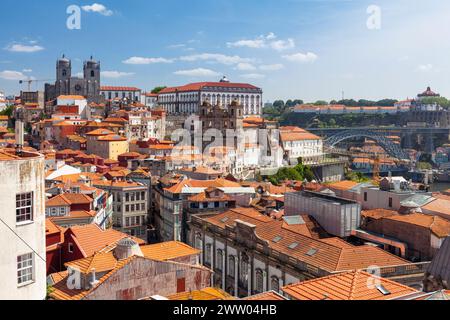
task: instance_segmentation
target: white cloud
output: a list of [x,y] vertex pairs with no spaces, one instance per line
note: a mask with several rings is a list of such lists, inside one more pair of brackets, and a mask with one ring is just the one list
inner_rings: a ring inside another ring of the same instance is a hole
[[29,73],[33,71],[32,69],[23,69],[22,72],[27,73]]
[[253,61],[253,59],[243,58],[240,57],[236,55],[234,56],[229,56],[222,54],[218,54],[204,53],[202,54],[198,54],[180,57],[180,60],[185,61],[193,62],[196,61],[211,61],[227,65],[233,65],[241,63],[248,63]]
[[262,79],[266,77],[264,74],[252,73],[248,74],[244,74],[240,76],[247,79]]
[[284,55],[283,58],[289,61],[295,62],[306,63],[311,63],[317,60],[318,58],[318,56],[312,52],[302,53],[298,52],[300,53],[297,53],[289,55]]
[[227,45],[229,48],[238,47],[245,47],[258,49],[263,48],[271,48],[278,51],[281,51],[293,48],[295,47],[295,41],[291,38],[284,40],[274,40],[278,37],[272,32],[267,35],[262,35],[254,39],[244,39],[234,42],[228,42]]
[[268,65],[263,65],[259,66],[259,69],[265,71],[275,71],[280,70],[284,68],[284,65],[282,64],[272,64]]
[[228,42],[227,45],[229,47],[239,47],[258,48],[263,48],[266,46],[265,41],[264,39],[257,39],[253,40],[241,40],[234,42]]
[[113,15],[113,11],[108,9],[103,5],[102,4],[94,3],[95,4],[82,6],[82,9],[87,12],[93,12],[98,13],[105,16],[109,16]]
[[135,57],[131,57],[123,61],[124,64],[144,65],[148,64],[163,63],[172,63],[173,61],[173,59],[169,59],[158,57],[160,58],[155,58],[139,57],[133,56]]
[[[0,77],[1,79],[10,80],[24,80],[29,78],[26,76],[21,72],[17,71],[6,70],[1,72],[0,73]],[[30,79],[32,79],[31,77]]]
[[175,49],[187,47],[186,46],[185,44],[175,44],[173,45],[168,46],[169,49]]
[[281,51],[294,48],[295,47],[295,43],[293,39],[290,38],[286,40],[280,40],[274,41],[270,43],[270,47],[274,49],[274,50]]
[[433,70],[434,68],[432,64],[422,64],[424,65],[419,65],[416,69],[416,71],[423,72],[429,72]]
[[237,70],[246,71],[256,70],[256,67],[250,63],[238,63],[236,67]]
[[134,73],[123,72],[115,71],[102,71],[101,74],[101,76],[107,78],[111,78],[115,79],[123,77],[130,76],[134,75]]
[[13,52],[18,52],[31,53],[40,51],[44,50],[44,47],[37,45],[29,45],[17,44],[13,44],[7,47],[6,46],[6,50]]
[[266,39],[271,40],[276,38],[276,35],[272,32],[270,32],[266,37]]
[[220,74],[212,70],[208,69],[200,68],[196,68],[198,69],[184,70],[180,70],[173,73],[176,75],[186,76],[199,77],[208,77],[219,76]]

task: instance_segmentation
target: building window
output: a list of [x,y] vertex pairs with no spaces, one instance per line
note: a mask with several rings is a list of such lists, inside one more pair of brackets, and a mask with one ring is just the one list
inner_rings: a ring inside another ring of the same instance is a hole
[[219,249],[218,251],[217,249],[216,264],[216,268],[221,271],[223,268],[223,250]]
[[275,276],[271,278],[271,290],[276,291],[274,292],[279,292],[279,281],[278,277]]
[[91,70],[91,77],[95,77],[95,73],[94,70]]
[[393,206],[393,199],[391,198],[389,198],[389,207],[392,208]]
[[368,198],[367,192],[364,192],[364,201],[367,202]]
[[33,192],[28,193],[17,194],[16,197],[16,222],[19,223],[23,222],[32,221],[33,219]]
[[229,264],[228,268],[229,272],[228,271],[229,276],[234,277],[235,275],[235,258],[234,256],[230,256],[229,259]]
[[211,244],[207,244],[205,247],[205,263],[210,264],[211,264],[211,254],[212,246]]
[[263,272],[261,269],[257,269],[256,272],[256,280],[255,289],[257,293],[262,293],[264,290],[264,277]]
[[23,285],[25,284],[33,281],[33,253],[29,253],[27,254],[21,255],[17,257],[17,269],[18,283],[19,285]]
[[73,253],[74,250],[73,243],[69,243],[68,246],[68,251],[69,253]]
[[242,254],[240,266],[240,280],[245,288],[247,288],[247,283],[249,275],[249,258],[245,253],[243,254]]

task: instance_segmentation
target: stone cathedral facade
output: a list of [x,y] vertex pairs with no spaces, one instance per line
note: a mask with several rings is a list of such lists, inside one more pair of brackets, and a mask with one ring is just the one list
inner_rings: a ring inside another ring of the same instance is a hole
[[64,56],[56,61],[56,80],[55,84],[45,84],[45,97],[46,101],[54,100],[61,95],[77,95],[86,97],[89,102],[100,102],[101,98],[100,91],[100,63],[92,58],[84,62],[83,67],[83,78],[72,76],[72,61]]

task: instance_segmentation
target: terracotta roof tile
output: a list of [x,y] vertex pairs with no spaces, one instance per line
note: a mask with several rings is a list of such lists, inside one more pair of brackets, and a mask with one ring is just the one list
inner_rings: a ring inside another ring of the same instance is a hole
[[187,300],[202,301],[226,300],[234,300],[235,298],[222,290],[221,289],[208,287],[200,290],[191,291],[174,294],[167,297],[170,300],[176,300],[183,301]]
[[[81,226],[74,226],[66,230],[66,234],[72,233],[81,248],[86,258],[101,250],[116,243],[120,240],[124,238],[129,237],[129,235],[112,229],[104,230],[100,229],[97,225],[93,224]],[[140,244],[144,244],[144,241],[133,237],[132,238]]]
[[[408,294],[419,292],[414,289],[388,279],[377,277],[368,273],[360,271],[347,272],[307,281],[283,287],[282,290],[291,297],[296,300],[388,300]],[[383,294],[376,286],[376,281],[387,290],[388,294]]]
[[243,300],[258,301],[281,301],[286,300],[284,297],[277,293],[273,291],[269,291],[267,292],[266,292],[258,294],[244,298]]

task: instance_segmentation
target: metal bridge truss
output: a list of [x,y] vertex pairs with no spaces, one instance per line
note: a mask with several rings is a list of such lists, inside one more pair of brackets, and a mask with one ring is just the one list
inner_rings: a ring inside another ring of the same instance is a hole
[[390,139],[387,138],[387,134],[385,134],[368,130],[350,130],[341,132],[337,134],[329,137],[324,141],[325,145],[332,148],[341,142],[347,140],[355,138],[368,138],[377,142],[390,156],[399,160],[408,160],[409,158],[408,154],[397,144],[393,143]]

